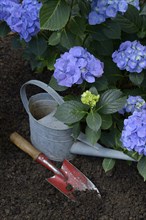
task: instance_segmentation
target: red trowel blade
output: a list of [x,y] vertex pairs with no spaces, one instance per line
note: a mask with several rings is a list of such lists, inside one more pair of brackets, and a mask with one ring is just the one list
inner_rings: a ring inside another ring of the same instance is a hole
[[80,171],[68,161],[64,159],[62,167],[61,166],[60,170],[64,175],[66,178],[66,179],[61,176],[57,174],[52,177],[47,179],[47,181],[55,187],[66,196],[71,199],[74,200],[76,200],[74,192],[77,191],[95,190],[99,197],[101,197],[99,192],[95,185]]

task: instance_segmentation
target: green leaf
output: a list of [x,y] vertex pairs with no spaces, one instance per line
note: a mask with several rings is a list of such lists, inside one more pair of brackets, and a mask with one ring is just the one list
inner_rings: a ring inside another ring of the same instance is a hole
[[69,31],[65,29],[62,31],[61,38],[61,42],[60,42],[62,46],[68,49],[69,49],[74,46],[75,40],[75,35],[73,34]]
[[134,7],[135,6],[129,5],[128,9],[124,15],[120,14],[117,15],[115,19],[116,22],[120,25],[122,30],[127,33],[135,33],[139,31],[139,30],[142,26],[142,19],[139,15],[139,11]]
[[102,166],[105,172],[109,172],[108,171],[112,170],[115,165],[116,160],[112,159],[104,158],[103,163],[102,161]]
[[60,44],[67,49],[69,49],[75,45],[76,45],[76,46],[81,44],[80,38],[72,33],[71,31],[66,28],[67,29],[65,29],[62,31],[61,36]]
[[106,37],[107,35],[107,38],[112,39],[120,39],[121,37],[121,30],[120,26],[117,22],[111,21],[107,21],[104,26],[102,30]]
[[143,83],[144,77],[144,73],[130,73],[129,76],[129,78],[133,84],[138,86],[141,85],[142,81]]
[[101,25],[96,26],[88,25],[86,29],[86,30],[92,37],[94,39],[97,41],[104,41],[108,40],[107,36],[105,36],[105,34],[103,32],[103,26]]
[[121,72],[121,71],[112,60],[110,57],[105,57],[107,58],[103,60],[104,64],[104,76],[106,77],[109,84],[116,85],[116,82],[121,79],[122,75],[123,76]]
[[84,17],[88,16],[86,15],[89,14],[90,9],[91,11],[90,2],[81,0],[80,0],[76,3],[79,5],[81,15]]
[[143,30],[140,31],[145,31],[146,34],[146,16],[142,16],[143,25],[142,28]]
[[67,87],[58,85],[57,81],[52,75],[50,82],[49,81],[49,86],[53,88],[54,90],[59,91],[64,91],[68,88]]
[[116,128],[114,128],[114,124],[110,129],[110,131],[106,132],[108,131],[102,131],[102,134],[100,140],[102,144],[108,148],[113,148],[113,149],[122,151],[125,149],[123,149],[121,141],[120,142],[121,132]]
[[101,126],[102,121],[100,115],[96,112],[91,111],[86,118],[86,121],[89,128],[96,132],[98,131]]
[[101,76],[103,77],[98,78],[93,85],[97,88],[98,91],[102,91],[108,88],[108,82],[105,76]]
[[100,140],[103,145],[109,148],[114,148],[115,146],[115,135],[112,131],[108,132],[108,133],[103,131],[101,135],[101,136]]
[[56,112],[55,117],[59,120],[67,124],[70,124],[78,122],[87,114],[87,110],[85,106],[81,103],[77,101],[68,101],[64,102],[62,105],[61,104],[58,108]]
[[125,149],[123,149],[123,153],[127,154],[129,156],[137,161],[140,161],[142,157],[142,155],[139,155],[137,152],[133,151],[129,151]]
[[47,58],[47,69],[51,71],[54,70],[54,65],[56,61],[57,53],[54,52],[50,50],[49,53],[48,57]]
[[0,25],[0,37],[5,37],[10,31],[10,29],[6,22],[1,22]]
[[121,109],[122,109],[122,108],[126,102],[127,97],[122,97],[122,92],[120,90],[116,89],[111,89],[106,91],[101,95],[100,100],[98,103],[98,107],[102,109],[99,110],[100,113],[105,114],[111,114],[116,112]]
[[53,32],[49,38],[48,40],[48,44],[52,46],[59,44],[61,36],[61,32]]
[[97,89],[93,86],[88,90],[93,94],[98,95],[98,93]]
[[47,30],[56,31],[62,29],[67,23],[69,18],[70,12],[70,7],[66,2],[65,0],[50,0],[43,4],[43,5],[40,11],[40,25],[42,30]]
[[98,55],[109,56],[113,53],[113,41],[111,40],[107,40],[105,41],[96,41],[96,44],[95,41],[93,42],[92,46],[95,50],[95,43],[96,45],[97,50],[96,48]]
[[97,142],[100,138],[101,134],[101,130],[100,129],[96,132],[91,129],[87,126],[86,127],[85,134],[88,141],[93,145],[96,143],[97,143]]
[[105,129],[103,130],[109,129],[112,125],[112,116],[110,115],[101,115],[102,121],[101,129]]
[[140,174],[144,179],[145,182],[146,180],[146,157],[144,157],[137,163],[137,167],[138,171]]
[[32,39],[28,44],[29,48],[33,54],[37,55],[35,56],[40,56],[46,51],[47,47],[47,43],[45,39],[41,36],[37,36],[33,38]]
[[72,128],[72,134],[74,135],[72,135],[75,140],[76,140],[80,133],[80,123],[75,123]]
[[146,16],[146,4],[145,4],[141,11],[139,15],[143,15]]
[[[142,90],[144,88],[145,90],[146,86],[146,74],[144,70],[144,79],[141,85]],[[142,94],[145,96],[146,96],[146,94]],[[142,91],[141,91],[142,93],[144,92]],[[139,90],[139,89],[138,88],[138,90]]]
[[68,25],[68,29],[74,34],[80,36],[84,34],[86,28],[85,23],[86,20],[82,17],[71,17],[70,21]]

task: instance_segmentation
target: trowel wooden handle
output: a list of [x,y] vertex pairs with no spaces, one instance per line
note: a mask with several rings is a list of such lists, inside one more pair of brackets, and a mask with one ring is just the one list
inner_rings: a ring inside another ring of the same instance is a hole
[[11,134],[10,137],[11,142],[13,143],[19,148],[29,155],[35,160],[36,160],[38,156],[41,152],[34,148],[29,142],[16,132],[15,132]]

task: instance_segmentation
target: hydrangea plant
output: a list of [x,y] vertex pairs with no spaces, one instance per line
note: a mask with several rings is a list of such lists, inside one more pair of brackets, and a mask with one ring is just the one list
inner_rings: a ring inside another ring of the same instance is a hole
[[89,14],[89,23],[90,25],[94,25],[99,24],[105,22],[107,18],[112,18],[116,17],[117,13],[119,12],[124,13],[126,12],[128,8],[128,4],[132,4],[133,5],[139,10],[139,1],[127,0],[120,0],[122,1],[116,0],[92,0],[91,3],[91,12]]
[[[24,57],[30,64],[33,71],[41,72],[46,68],[51,78],[49,85],[59,92],[66,90],[64,99],[64,103],[57,108],[56,117],[61,121],[72,127],[74,139],[76,139],[81,131],[85,133],[87,139],[93,146],[97,141],[102,145],[121,151],[137,160],[137,167],[139,172],[146,181],[146,5],[145,1],[133,0],[51,0],[21,0],[0,0],[0,37],[6,36],[9,32],[13,32],[13,46],[18,47],[23,47]],[[103,162],[103,168],[107,171],[113,168],[116,160],[105,158]]]
[[83,47],[79,46],[75,46],[70,49],[69,52],[65,52],[61,57],[57,59],[55,65],[54,64],[55,69],[54,74],[54,78],[57,79],[58,85],[60,85],[70,87],[74,84],[82,84],[84,80],[88,82],[88,83],[92,83],[95,82],[95,78],[98,78],[102,76],[103,72],[103,68],[104,66],[102,62],[96,58],[85,49]]
[[143,155],[146,156],[146,110],[144,109],[140,110],[142,111],[134,111],[133,114],[128,117],[128,119],[125,119],[124,122],[124,126],[121,137],[121,142],[122,140],[123,145],[127,150],[132,151],[138,152],[139,155]]
[[124,107],[118,112],[122,114],[123,114],[127,112],[128,113],[133,113],[135,111],[141,111],[141,109],[145,107],[145,100],[143,99],[139,96],[129,96],[126,101],[126,103]]

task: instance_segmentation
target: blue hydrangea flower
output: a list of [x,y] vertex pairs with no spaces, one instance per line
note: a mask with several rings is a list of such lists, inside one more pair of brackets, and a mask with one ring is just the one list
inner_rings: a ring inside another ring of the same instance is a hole
[[97,59],[85,49],[83,47],[79,46],[75,46],[68,51],[70,52],[65,52],[60,58],[56,60],[56,62],[54,66],[55,68],[54,74],[54,78],[56,78],[59,85],[63,86],[70,87],[74,84],[81,84],[84,80],[90,83],[96,82],[95,81],[96,76],[98,78],[102,76],[103,72],[103,63],[99,60]]
[[31,40],[32,36],[36,35],[39,31],[40,30],[39,13],[42,3],[40,3],[36,0],[30,1],[32,0],[23,0],[22,4],[18,4],[18,6],[13,8],[13,10],[10,15],[6,20],[7,23],[13,32],[17,32],[20,36],[23,39],[27,42]]
[[118,112],[121,114],[123,114],[127,112],[128,113],[133,113],[135,111],[140,111],[143,107],[144,109],[145,104],[145,100],[140,97],[142,96],[129,96],[124,107],[125,108],[123,108]]
[[141,111],[134,111],[133,114],[126,119],[124,121],[124,126],[121,137],[121,141],[123,145],[123,147],[127,149],[128,151],[132,151],[132,150],[137,152],[141,155],[145,155],[146,157],[146,109],[142,109]]
[[16,8],[17,4],[18,6],[19,0],[7,0],[3,1],[5,0],[0,0],[0,21],[6,21],[6,20],[11,14],[15,6]]
[[135,40],[135,41],[132,42],[128,41],[124,42],[120,45],[119,49],[112,54],[113,61],[117,64],[118,68],[122,70],[126,70],[130,72],[135,72],[139,73],[144,69],[146,69],[146,46],[141,45],[140,42]]
[[139,0],[92,0],[91,5],[91,12],[89,13],[88,20],[90,25],[94,25],[99,24],[103,22],[108,18],[112,18],[116,17],[117,13],[119,12],[123,13],[127,11],[128,7],[128,4],[132,4],[134,6],[139,10],[140,9],[139,4]]

